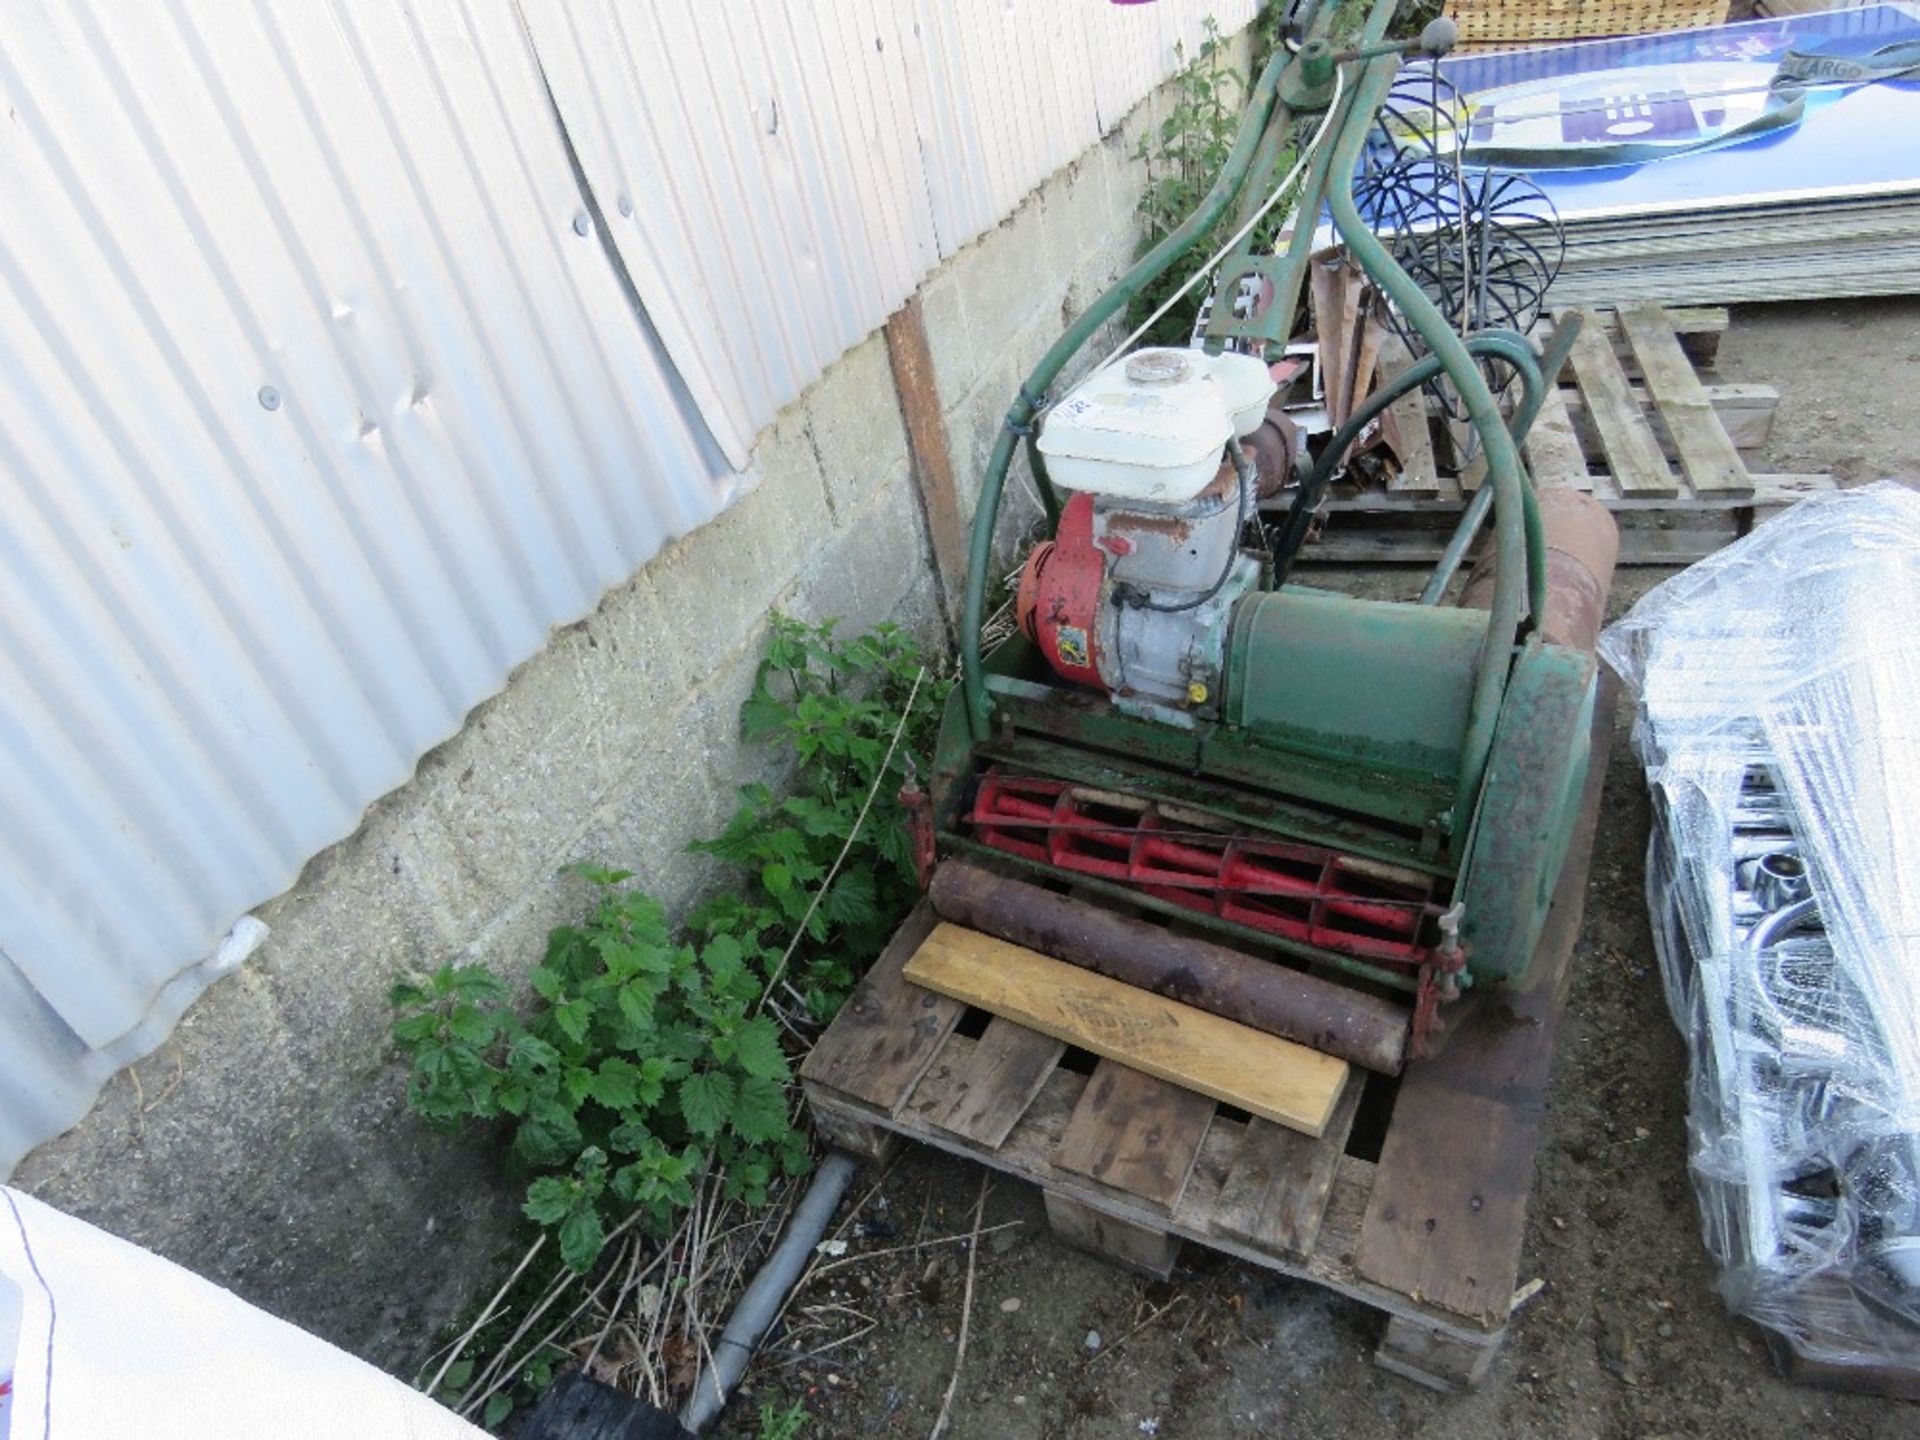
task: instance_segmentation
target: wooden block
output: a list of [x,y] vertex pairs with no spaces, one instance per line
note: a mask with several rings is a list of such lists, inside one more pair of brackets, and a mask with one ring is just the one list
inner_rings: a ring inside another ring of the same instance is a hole
[[1753,488],[1747,471],[1685,354],[1662,307],[1650,302],[1621,310],[1619,322],[1639,363],[1649,391],[1675,444],[1685,477],[1696,491],[1747,493]]
[[1374,1360],[1383,1368],[1443,1393],[1473,1387],[1483,1379],[1504,1337],[1494,1333],[1484,1344],[1471,1342],[1402,1316],[1390,1316]]
[[1576,433],[1561,390],[1550,384],[1543,397],[1541,407],[1523,443],[1530,475],[1537,487],[1591,490],[1592,482],[1588,464]]
[[918,1086],[908,1106],[931,1124],[989,1147],[997,1147],[1024,1113],[1057,1064],[1066,1047],[1060,1041],[996,1015],[978,1041],[949,1059],[950,1041]]
[[900,1108],[964,1012],[963,1004],[903,980],[902,968],[932,929],[936,918],[930,904],[923,900],[902,924],[883,953],[857,987],[801,1066],[801,1079],[845,1093],[891,1113]]
[[1324,1136],[1318,1140],[1256,1118],[1251,1120],[1215,1206],[1213,1228],[1266,1250],[1303,1256],[1311,1252],[1320,1229],[1336,1171],[1365,1086],[1364,1074],[1351,1075]]
[[[882,1166],[892,1159],[899,1147],[900,1136],[875,1124],[856,1119],[843,1112],[812,1107],[813,1126],[829,1148],[842,1151],[867,1164]],[[808,1089],[809,1096],[818,1092]]]
[[1182,1245],[1181,1237],[1166,1231],[1158,1231],[1110,1216],[1049,1189],[1043,1197],[1049,1224],[1054,1234],[1068,1243],[1155,1278],[1164,1280],[1170,1275]]
[[1589,315],[1573,345],[1571,359],[1577,382],[1615,483],[1621,494],[1676,495],[1680,488],[1639,405],[1633,399],[1627,379],[1599,322]]
[[1600,793],[1612,740],[1618,684],[1604,672],[1591,735],[1592,758],[1575,830],[1546,924],[1522,986],[1476,994],[1450,1008],[1446,1046],[1436,1058],[1412,1063],[1404,1074],[1380,1157],[1355,1258],[1355,1270],[1368,1280],[1493,1329],[1504,1326],[1516,1280],[1556,1026],[1582,917]]
[[[1429,495],[1438,494],[1439,479],[1423,390],[1416,389],[1394,401],[1387,412],[1391,419],[1400,467],[1385,487],[1392,494]],[[1403,341],[1390,334],[1382,345],[1378,365],[1383,386],[1397,377],[1412,361]]]
[[1053,1161],[1061,1169],[1085,1176],[1137,1198],[1157,1213],[1170,1213],[1180,1200],[1214,1112],[1213,1100],[1110,1060],[1102,1060],[1095,1070],[1054,1150]]
[[1769,442],[1779,399],[1779,391],[1769,384],[1721,382],[1702,386],[1716,414],[1736,448],[1743,451],[1759,451]]
[[945,922],[935,925],[903,971],[909,981],[984,1009],[1146,1073],[1318,1137],[1324,1131],[1349,1068],[1346,1062],[986,935]]

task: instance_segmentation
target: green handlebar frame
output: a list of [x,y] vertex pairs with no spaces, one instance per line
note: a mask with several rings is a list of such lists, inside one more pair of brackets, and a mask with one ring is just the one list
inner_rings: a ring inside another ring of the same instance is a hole
[[[1348,83],[1302,184],[1300,214],[1311,217],[1325,205],[1350,254],[1426,342],[1430,355],[1401,376],[1386,400],[1396,397],[1416,370],[1426,379],[1444,372],[1453,382],[1481,439],[1488,468],[1482,489],[1493,509],[1499,563],[1486,637],[1481,648],[1460,759],[1456,816],[1471,815],[1484,775],[1512,658],[1528,616],[1542,613],[1546,555],[1537,505],[1517,447],[1546,384],[1533,346],[1514,332],[1487,332],[1464,340],[1362,220],[1351,187],[1362,147],[1401,62],[1395,53],[1348,62]],[[1043,356],[1013,399],[988,460],[973,518],[960,642],[964,712],[976,743],[990,736],[994,705],[985,683],[980,639],[992,546],[1008,471],[1019,439],[1030,436],[1053,382],[1091,337],[1212,229],[1244,189],[1259,157],[1262,183],[1241,204],[1242,217],[1258,203],[1282,155],[1293,113],[1277,97],[1299,90],[1299,57],[1280,47],[1268,61],[1249,92],[1246,114],[1219,175],[1196,211],[1138,261],[1077,319]],[[1510,430],[1476,363],[1476,354],[1496,355],[1519,370],[1526,394]],[[1310,257],[1313,225],[1297,225],[1272,303],[1291,317]],[[1362,45],[1380,41],[1398,0],[1374,0],[1360,38]],[[1349,17],[1344,6],[1322,6],[1312,25],[1319,40]],[[1253,243],[1250,235],[1224,264],[1222,276],[1245,274]],[[1368,401],[1375,414],[1385,403],[1377,394]]]

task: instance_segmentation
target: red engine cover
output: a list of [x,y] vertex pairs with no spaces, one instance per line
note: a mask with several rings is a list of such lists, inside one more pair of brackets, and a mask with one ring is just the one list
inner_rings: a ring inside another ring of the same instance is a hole
[[1023,567],[1017,592],[1016,609],[1018,627],[1039,646],[1056,672],[1071,682],[1104,689],[1099,670],[1096,626],[1107,559],[1093,543],[1093,496],[1080,492],[1065,504],[1054,539],[1036,547]]

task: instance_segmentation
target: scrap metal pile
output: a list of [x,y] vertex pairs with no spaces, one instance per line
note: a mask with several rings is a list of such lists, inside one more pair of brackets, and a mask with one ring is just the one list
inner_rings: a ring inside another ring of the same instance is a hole
[[1690,1159],[1705,1230],[1729,1305],[1774,1333],[1800,1357],[1834,1366],[1914,1366],[1920,1351],[1920,887],[1920,644],[1910,620],[1920,609],[1920,496],[1892,482],[1811,500],[1653,591],[1602,639],[1603,654],[1640,695],[1636,742],[1656,801],[1647,882],[1668,1003],[1691,1048]]

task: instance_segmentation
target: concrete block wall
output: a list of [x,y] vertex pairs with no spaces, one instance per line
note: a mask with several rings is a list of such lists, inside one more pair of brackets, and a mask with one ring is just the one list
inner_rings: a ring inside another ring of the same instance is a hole
[[[555,873],[575,858],[625,866],[674,910],[716,881],[715,870],[683,847],[724,823],[745,780],[781,778],[787,757],[740,741],[736,717],[762,651],[771,608],[863,627],[890,618],[911,628],[944,657],[945,628],[885,340],[878,331],[844,356],[757,440],[750,492],[718,519],[674,544],[531,659],[348,838],[311,861],[294,888],[259,911],[273,934],[251,962],[195,1004],[167,1045],[113,1082],[81,1126],[29,1156],[12,1183],[165,1255],[377,1363],[408,1371],[481,1287],[496,1280],[521,1191],[474,1140],[430,1133],[405,1110],[402,1071],[386,1049],[387,989],[397,973],[451,959],[480,961],[516,979],[539,957],[547,929],[582,912],[585,886]],[[1164,90],[924,282],[925,319],[965,517],[1010,397],[1047,345],[1135,258],[1144,167],[1132,158],[1140,135],[1167,103]],[[1022,459],[1010,484],[1000,537],[1006,553],[1038,509]],[[1119,339],[1118,325],[1087,352],[1089,363]]]

